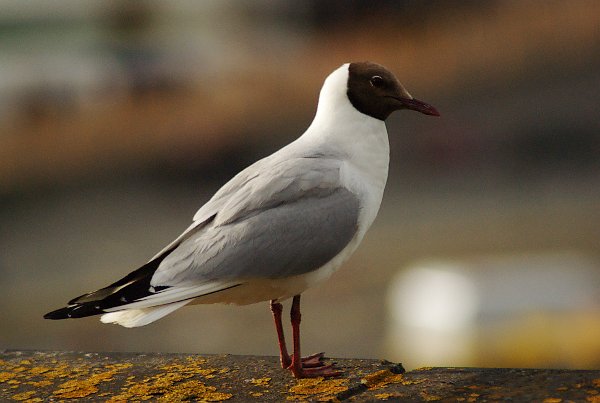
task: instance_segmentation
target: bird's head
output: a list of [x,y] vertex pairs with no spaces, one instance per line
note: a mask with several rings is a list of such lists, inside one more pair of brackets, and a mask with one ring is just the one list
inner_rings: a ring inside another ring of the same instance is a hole
[[367,62],[349,63],[348,71],[347,96],[354,107],[360,112],[380,120],[385,120],[392,112],[402,109],[408,109],[417,111],[427,115],[439,116],[439,112],[431,105],[413,98],[392,73],[384,67],[375,63]]

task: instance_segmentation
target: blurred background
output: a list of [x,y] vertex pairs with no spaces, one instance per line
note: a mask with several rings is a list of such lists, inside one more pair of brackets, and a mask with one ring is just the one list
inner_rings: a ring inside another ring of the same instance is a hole
[[233,174],[298,137],[311,122],[323,79],[343,62],[371,60],[391,68],[414,96],[436,106],[443,116],[437,119],[402,111],[388,119],[391,148],[390,175],[380,214],[357,253],[328,283],[303,293],[303,352],[327,351],[328,356],[382,358],[403,362],[406,367],[453,365],[598,368],[600,356],[600,1],[368,1],[156,1],[0,0],[0,348],[106,351],[149,351],[277,355],[278,350],[267,302],[246,307],[194,305],[146,327],[131,329],[100,324],[97,317],[70,321],[45,321],[41,315],[73,297],[106,285],[140,266],[188,226],[195,211]]

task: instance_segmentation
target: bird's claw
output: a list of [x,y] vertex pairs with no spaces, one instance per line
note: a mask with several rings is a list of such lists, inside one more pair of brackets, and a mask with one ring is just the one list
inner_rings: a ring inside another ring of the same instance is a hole
[[[321,353],[317,353],[304,357],[301,358],[302,366],[304,368],[312,368],[325,366],[325,364],[323,360],[325,353],[323,352],[319,352]],[[288,368],[289,370],[292,364],[291,365],[291,362]],[[292,353],[291,359],[293,360],[293,355]]]
[[303,367],[296,369],[293,365],[289,368],[292,372],[295,378],[299,379],[302,378],[309,378],[322,377],[327,378],[339,376],[343,373],[342,372],[334,368],[334,364],[328,364],[326,365],[322,365],[318,367]]
[[301,359],[300,365],[294,362],[292,354],[291,358],[291,362],[287,369],[291,371],[295,378],[334,377],[341,375],[341,371],[335,369],[335,363],[325,364],[323,360],[325,353],[322,352],[303,357]]

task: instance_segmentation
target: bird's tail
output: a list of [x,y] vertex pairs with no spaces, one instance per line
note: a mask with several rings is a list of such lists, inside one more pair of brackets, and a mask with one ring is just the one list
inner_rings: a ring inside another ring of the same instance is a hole
[[51,312],[44,315],[44,319],[59,319],[76,318],[95,315],[102,314],[101,319],[102,323],[113,323],[121,325],[125,327],[136,327],[145,325],[153,322],[186,305],[191,300],[185,300],[157,306],[138,309],[125,309],[107,313],[99,307],[92,304],[85,304],[65,307]]
[[129,328],[143,326],[153,322],[186,305],[191,300],[185,300],[159,306],[139,309],[130,309],[106,313],[102,315],[100,320],[104,323],[113,323]]

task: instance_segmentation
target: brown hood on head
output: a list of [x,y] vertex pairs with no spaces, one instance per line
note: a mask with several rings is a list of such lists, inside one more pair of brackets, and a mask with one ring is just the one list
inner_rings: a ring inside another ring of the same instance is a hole
[[349,68],[348,87],[347,94],[350,101],[355,108],[360,112],[381,120],[386,120],[392,112],[402,109],[411,109],[428,115],[439,116],[439,112],[432,106],[424,102],[414,99],[406,90],[394,75],[383,66],[369,62],[362,62],[360,63],[350,63]]

